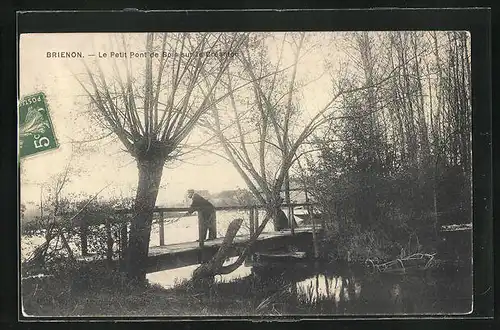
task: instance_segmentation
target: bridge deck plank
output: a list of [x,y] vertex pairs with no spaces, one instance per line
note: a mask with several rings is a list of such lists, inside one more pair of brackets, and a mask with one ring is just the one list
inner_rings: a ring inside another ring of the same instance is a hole
[[[174,244],[169,244],[162,246],[150,246],[148,256],[157,256],[167,254],[172,254],[190,251],[199,249],[199,242],[186,242],[182,243]],[[277,237],[291,236],[291,230],[285,230],[278,232],[264,232],[260,234],[257,240],[260,241],[269,239]],[[204,242],[204,246],[208,248],[214,248],[219,247],[222,243],[224,238],[221,237],[216,239],[207,241]],[[249,241],[249,235],[237,235],[232,243],[235,245],[242,245]],[[303,227],[295,228],[295,233],[304,233],[312,231],[312,226]],[[317,226],[318,231],[320,226]]]

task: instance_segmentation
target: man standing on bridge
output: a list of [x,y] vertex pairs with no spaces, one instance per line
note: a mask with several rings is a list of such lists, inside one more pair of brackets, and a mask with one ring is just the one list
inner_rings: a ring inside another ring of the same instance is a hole
[[214,206],[207,200],[198,194],[192,189],[188,189],[188,197],[193,200],[188,212],[189,215],[196,211],[198,215],[199,237],[200,246],[203,246],[203,241],[204,243],[208,230],[208,240],[215,239],[217,235],[216,228],[216,211]]

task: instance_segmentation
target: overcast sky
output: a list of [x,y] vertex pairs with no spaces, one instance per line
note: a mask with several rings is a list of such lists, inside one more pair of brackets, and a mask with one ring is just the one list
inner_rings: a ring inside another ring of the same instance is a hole
[[[71,141],[92,140],[93,129],[90,122],[84,114],[85,108],[82,90],[72,73],[81,69],[81,60],[75,59],[47,58],[47,52],[62,51],[73,51],[82,52],[84,56],[102,51],[110,51],[109,34],[26,34],[20,36],[20,95],[24,96],[41,90],[46,93],[56,135],[60,144],[59,149],[21,160],[24,174],[21,178],[21,198],[23,202],[39,200],[40,184],[46,182],[50,177],[62,172],[72,152]],[[73,166],[80,172],[65,189],[66,193],[84,192],[90,194],[95,193],[105,186],[111,184],[102,195],[112,195],[133,196],[137,184],[138,176],[137,167],[131,156],[121,151],[122,145],[114,139],[106,139],[91,151],[77,149],[73,154]],[[157,205],[184,200],[187,188],[205,189],[213,193],[226,189],[246,188],[245,184],[233,166],[217,156],[209,154],[197,154],[181,163],[177,162],[165,168],[162,179],[162,188],[159,193]],[[312,52],[303,58],[297,74],[300,79],[317,79],[303,89],[303,97],[312,113],[323,105],[329,98],[331,85],[329,76],[324,74],[324,58],[332,55],[319,48],[316,52]],[[318,41],[326,40],[326,33]],[[196,130],[193,134],[195,141],[198,133]],[[290,59],[293,54],[286,54]]]

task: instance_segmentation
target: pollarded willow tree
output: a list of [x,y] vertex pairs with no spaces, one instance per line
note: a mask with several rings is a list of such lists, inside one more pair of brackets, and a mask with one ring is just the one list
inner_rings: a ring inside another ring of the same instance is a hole
[[[328,122],[345,118],[338,114],[338,101],[343,95],[387,83],[392,73],[366,84],[352,85],[348,86],[330,81],[330,88],[323,89],[322,101],[313,106],[310,97],[317,97],[317,91],[310,92],[306,97],[303,89],[320,77],[299,78],[298,71],[308,71],[310,65],[321,65],[318,58],[307,58],[317,50],[322,39],[322,35],[302,33],[265,34],[253,33],[250,37],[250,41],[244,45],[238,55],[237,65],[233,64],[222,78],[214,94],[208,95],[209,82],[205,82],[205,95],[212,97],[211,120],[202,123],[204,127],[215,133],[224,152],[221,156],[233,164],[257,199],[266,207],[266,215],[239,257],[233,264],[213,269],[204,269],[194,274],[198,277],[229,273],[236,269],[245,259],[247,254],[271,218],[275,218],[276,211],[281,204],[280,191],[287,186],[289,171],[304,154],[311,151],[307,143],[308,139]],[[229,97],[219,104],[213,104],[217,94],[229,93]],[[236,89],[243,81],[252,81],[250,85]]]
[[[183,151],[183,143],[192,131],[199,119],[226,95],[213,96],[213,92],[234,58],[230,53],[236,53],[247,39],[247,35],[242,33],[149,33],[140,35],[126,36],[122,35],[111,40],[116,48],[128,55],[125,59],[110,58],[92,63],[85,63],[85,74],[77,79],[89,98],[92,113],[100,125],[117,136],[129,154],[136,160],[139,174],[138,183],[134,206],[134,216],[131,224],[128,250],[126,254],[128,276],[132,279],[140,281],[145,280],[145,263],[148,251],[152,219],[164,165],[179,156]],[[130,52],[136,52],[138,48],[146,51],[131,58]],[[200,88],[203,81],[203,94]]]

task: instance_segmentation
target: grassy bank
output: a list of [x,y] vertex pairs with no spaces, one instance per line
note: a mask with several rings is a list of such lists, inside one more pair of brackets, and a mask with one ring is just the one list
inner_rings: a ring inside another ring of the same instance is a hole
[[43,277],[25,277],[22,282],[22,294],[23,310],[26,316],[130,316],[194,315],[223,315],[248,314],[252,307],[250,302],[243,300],[241,295],[225,292],[222,296],[217,289],[217,285],[209,285],[202,287],[194,287],[188,282],[179,283],[172,289],[166,289],[158,285],[146,284],[140,287],[130,285],[123,274],[106,266],[90,268],[80,264],[62,267]]
[[378,313],[450,313],[467,311],[470,306],[472,289],[470,271],[453,265],[443,265],[425,272],[395,273],[370,273],[353,264],[312,264],[306,267],[257,271],[252,275],[226,282],[215,282],[194,286],[192,282],[186,281],[178,283],[170,290],[156,285],[146,285],[142,287],[129,286],[121,274],[105,267],[100,270],[81,268],[66,269],[43,278],[28,278],[23,281],[22,291],[24,311],[27,315],[38,316],[178,316],[234,316],[243,315],[266,316],[326,314],[330,315]]
[[327,310],[318,309],[318,303],[326,302],[330,299],[326,297],[311,304],[311,299],[307,298],[307,293],[297,289],[294,283],[300,279],[291,280],[290,275],[276,274],[265,278],[255,277],[247,277],[224,283],[212,283],[195,286],[189,281],[177,283],[172,289],[166,289],[159,286],[148,284],[142,287],[133,287],[128,285],[121,274],[113,272],[106,273],[82,268],[77,271],[61,272],[42,278],[31,278],[23,281],[22,293],[25,315],[38,316],[161,316],[224,316],[247,315],[277,316],[285,314],[313,314]]
[[[318,309],[317,300],[313,305],[305,292],[297,288],[296,283],[308,278],[315,271],[312,266],[299,270],[292,268],[275,272],[266,271],[265,274],[260,273],[226,282],[214,282],[195,285],[189,281],[178,282],[172,289],[166,289],[158,285],[147,284],[141,287],[131,286],[122,273],[107,267],[103,264],[101,268],[95,266],[91,268],[82,264],[78,265],[67,265],[43,278],[32,277],[24,280],[21,288],[25,315],[38,316],[177,316],[205,315],[210,316],[219,315],[223,316],[246,315],[314,314],[323,309]],[[328,296],[324,298],[325,302],[329,300]]]

